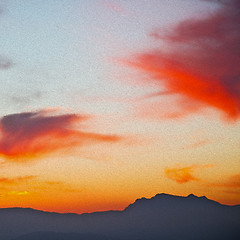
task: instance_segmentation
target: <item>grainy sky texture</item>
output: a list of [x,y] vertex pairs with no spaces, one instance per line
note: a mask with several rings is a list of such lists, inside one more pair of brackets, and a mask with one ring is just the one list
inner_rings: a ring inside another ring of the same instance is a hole
[[79,213],[115,209],[122,209],[138,197],[150,197],[161,192],[180,195],[204,195],[225,204],[240,204],[240,54],[239,50],[240,34],[240,5],[238,0],[215,1],[211,0],[143,0],[135,1],[113,0],[96,0],[88,1],[68,0],[36,1],[0,0],[0,190],[0,207],[29,207],[50,211]]

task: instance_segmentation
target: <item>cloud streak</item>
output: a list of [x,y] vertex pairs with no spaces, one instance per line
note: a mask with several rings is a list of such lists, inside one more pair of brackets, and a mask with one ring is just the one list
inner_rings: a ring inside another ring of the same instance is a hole
[[27,191],[11,191],[9,192],[8,192],[4,194],[0,194],[0,197],[7,197],[12,195],[16,195],[21,196],[31,194]]
[[115,1],[109,0],[106,1],[104,1],[103,4],[106,8],[110,9],[110,10],[119,14],[123,14],[127,12],[126,11],[122,6],[123,5],[119,5],[121,4]]
[[75,188],[74,188],[70,185],[65,182],[57,181],[45,181],[43,185],[42,184],[42,189],[49,191],[55,190],[53,191],[57,190],[56,189],[62,192],[75,193],[79,193],[83,192],[83,189]]
[[231,188],[235,188],[240,190],[240,174],[235,174],[237,175],[233,175],[228,178],[224,181],[212,183],[208,183],[209,186],[212,187],[216,187]]
[[34,176],[26,176],[22,177],[8,178],[7,177],[1,178],[0,177],[0,182],[1,186],[2,184],[11,185],[19,184],[20,183],[25,182],[34,178],[36,177]]
[[80,124],[88,119],[88,117],[75,114],[50,115],[48,111],[40,111],[36,112],[27,112],[7,115],[0,119],[0,156],[4,157],[7,160],[16,162],[21,161],[25,161],[39,157],[43,155],[56,152],[56,151],[98,142],[115,142],[120,140],[120,136],[106,135],[82,131],[75,128],[75,126]]
[[[223,113],[226,119],[237,121],[240,117],[240,53],[239,49],[240,35],[239,27],[240,21],[240,3],[236,0],[229,0],[224,3],[218,3],[222,6],[215,12],[202,19],[189,19],[182,22],[167,30],[159,29],[151,33],[150,37],[160,43],[164,42],[167,46],[165,51],[161,47],[135,55],[132,59],[123,62],[129,66],[139,69],[150,77],[150,81],[157,83],[159,86],[159,91],[163,87],[170,93],[181,97],[180,106],[181,104],[183,114],[190,111],[194,112],[206,107],[211,107]],[[191,101],[192,108],[187,107]]]
[[15,94],[14,96],[10,96],[10,101],[11,101],[15,104],[29,104],[31,101],[38,100],[42,97],[42,92],[38,91],[36,91],[28,95],[24,94],[26,95],[17,95]]
[[211,141],[207,139],[203,140],[202,140],[192,144],[186,146],[185,148],[188,149],[201,147],[206,145],[210,143]]

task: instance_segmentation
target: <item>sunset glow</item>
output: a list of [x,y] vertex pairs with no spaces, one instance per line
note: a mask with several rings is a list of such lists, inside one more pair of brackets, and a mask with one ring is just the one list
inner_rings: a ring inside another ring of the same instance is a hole
[[21,1],[13,0],[0,2],[0,99],[0,208],[15,207],[27,207],[49,211],[77,213],[123,209],[139,197],[151,197],[159,193],[165,193],[186,196],[192,193],[231,205],[240,204],[240,54],[239,50],[240,36],[239,26],[240,20],[240,5],[238,0],[220,1],[188,0],[184,1],[172,0],[126,1],[120,0],[64,1]]

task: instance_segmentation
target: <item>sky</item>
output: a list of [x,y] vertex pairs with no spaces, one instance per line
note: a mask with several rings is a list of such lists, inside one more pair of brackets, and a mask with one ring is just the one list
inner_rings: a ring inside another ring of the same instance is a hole
[[28,207],[49,211],[77,213],[123,209],[139,197],[151,197],[158,193],[165,193],[184,196],[192,193],[198,196],[205,196],[221,203],[231,205],[240,204],[240,60],[239,43],[240,5],[238,0],[142,0],[136,1],[114,0],[68,0],[36,1],[0,0],[0,195],[0,207]]

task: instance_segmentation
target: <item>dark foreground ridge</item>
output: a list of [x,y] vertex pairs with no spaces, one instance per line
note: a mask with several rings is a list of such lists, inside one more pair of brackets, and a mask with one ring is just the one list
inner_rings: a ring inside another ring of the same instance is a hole
[[223,239],[236,240],[240,239],[240,205],[234,206],[223,205],[205,197],[198,197],[192,194],[186,197],[170,195],[161,193],[149,199],[144,198],[138,199],[132,204],[122,211],[111,211],[80,214],[81,215],[69,213],[64,214],[40,211],[29,208],[16,208],[0,209],[0,239],[3,240],[162,240],[176,240],[174,239],[182,240]]

